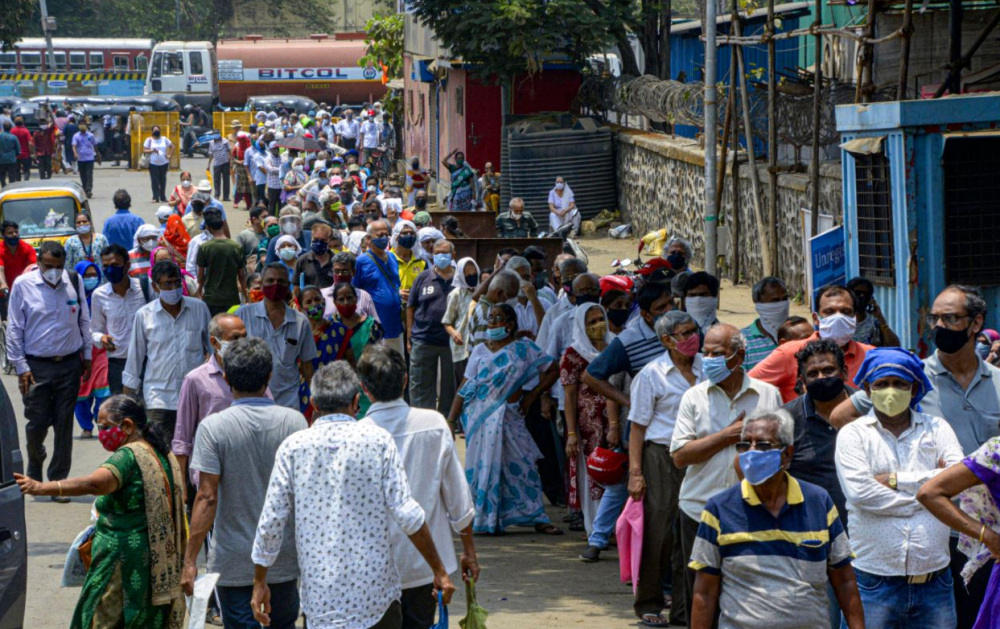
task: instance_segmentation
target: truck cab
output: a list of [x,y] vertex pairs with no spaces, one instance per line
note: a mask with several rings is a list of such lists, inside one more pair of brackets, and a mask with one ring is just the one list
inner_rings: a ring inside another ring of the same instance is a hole
[[149,95],[162,94],[185,94],[187,101],[205,101],[209,108],[218,100],[218,78],[216,74],[216,59],[214,46],[208,41],[196,42],[166,41],[154,46],[152,60],[147,71],[144,93]]
[[13,473],[23,474],[23,455],[19,445],[17,418],[4,388],[0,384],[0,629],[22,629],[24,621],[27,583],[27,543],[24,499],[13,477]]

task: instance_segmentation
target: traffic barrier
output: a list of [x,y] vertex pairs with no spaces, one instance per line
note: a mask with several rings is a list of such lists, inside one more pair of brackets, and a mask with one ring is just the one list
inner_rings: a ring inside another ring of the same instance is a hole
[[235,111],[221,112],[218,111],[213,113],[213,127],[219,130],[224,136],[228,137],[233,131],[232,126],[233,122],[239,121],[242,125],[242,130],[248,132],[250,125],[254,123],[253,118],[254,112]]
[[151,130],[153,126],[159,126],[162,132],[170,141],[173,145],[173,149],[168,170],[180,170],[181,137],[178,112],[142,112],[132,114],[131,137],[131,146],[132,166],[133,170],[138,170],[139,160],[142,156],[143,145],[146,139],[151,137]]
[[83,72],[74,72],[72,73],[0,73],[0,81],[95,81],[118,80],[145,80],[145,72],[103,72],[99,73]]

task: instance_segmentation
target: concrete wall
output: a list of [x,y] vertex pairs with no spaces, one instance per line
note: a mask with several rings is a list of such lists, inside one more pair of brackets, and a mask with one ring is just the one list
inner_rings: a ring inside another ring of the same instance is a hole
[[[688,239],[694,243],[696,265],[704,266],[704,152],[696,141],[637,131],[623,130],[616,135],[616,156],[619,186],[619,207],[633,225],[633,233],[639,237],[650,231],[665,228],[671,233]],[[810,207],[809,175],[788,173],[779,176],[778,213],[778,275],[785,279],[792,293],[805,289],[802,209]],[[732,279],[751,283],[763,277],[761,252],[764,239],[757,230],[752,203],[752,190],[749,165],[743,163],[740,170],[740,199],[736,221],[733,216],[732,179],[727,175],[720,211],[720,224],[727,225],[733,234],[732,253],[739,256],[740,278],[733,278],[732,257],[728,258],[721,274]],[[821,189],[820,202],[823,214],[833,214],[835,225],[842,222],[841,171],[838,163],[826,163],[821,166]],[[762,215],[766,221],[768,195],[766,164],[758,162],[762,193]]]

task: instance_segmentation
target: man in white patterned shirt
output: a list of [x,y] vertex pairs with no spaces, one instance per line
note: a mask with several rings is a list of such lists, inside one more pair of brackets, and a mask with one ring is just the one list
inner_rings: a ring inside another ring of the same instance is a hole
[[389,522],[391,518],[414,545],[434,573],[432,597],[440,590],[447,605],[455,589],[435,547],[421,507],[412,497],[401,457],[389,433],[375,426],[354,421],[359,402],[359,379],[346,361],[337,361],[321,367],[311,380],[312,401],[317,416],[311,429],[294,434],[279,447],[252,550],[255,572],[252,606],[257,621],[269,625],[270,593],[267,583],[267,570],[278,557],[285,527],[293,516],[300,573],[302,607],[311,629],[397,629],[402,626],[400,577],[394,562]]
[[877,348],[867,353],[854,382],[863,387],[875,406],[870,413],[842,427],[838,436],[835,457],[838,475],[847,500],[852,544],[857,557],[854,566],[864,609],[866,628],[953,629],[956,625],[956,611],[950,563],[949,529],[917,501],[916,495],[921,486],[945,468],[959,463],[964,455],[954,431],[945,420],[914,410],[918,403],[933,388],[918,357],[907,350],[896,348]]

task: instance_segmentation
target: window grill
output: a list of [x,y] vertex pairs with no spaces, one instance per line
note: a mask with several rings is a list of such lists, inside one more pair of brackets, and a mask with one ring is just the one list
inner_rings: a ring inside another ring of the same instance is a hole
[[859,252],[859,274],[876,285],[895,286],[893,227],[890,163],[884,152],[871,154],[854,154],[855,166],[857,209],[857,228]]
[[946,278],[948,282],[978,285],[1000,285],[1000,193],[1000,137],[947,138],[944,153],[944,217]]

